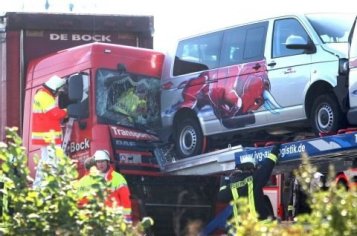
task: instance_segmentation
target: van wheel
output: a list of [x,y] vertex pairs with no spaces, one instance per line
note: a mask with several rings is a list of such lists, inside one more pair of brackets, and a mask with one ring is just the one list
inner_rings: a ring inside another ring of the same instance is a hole
[[345,118],[333,94],[324,94],[317,97],[313,104],[311,112],[310,121],[314,132],[317,136],[321,133],[334,133],[345,126]]
[[178,123],[176,127],[175,138],[175,146],[177,154],[181,158],[186,158],[191,156],[198,155],[204,152],[204,137],[199,124],[197,120],[195,119],[186,118],[181,122]]

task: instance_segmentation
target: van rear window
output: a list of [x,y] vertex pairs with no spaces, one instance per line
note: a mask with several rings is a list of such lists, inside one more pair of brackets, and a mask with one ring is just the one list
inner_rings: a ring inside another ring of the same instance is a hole
[[221,43],[223,32],[217,32],[192,38],[181,41],[178,46],[175,58],[173,73],[175,77],[176,76],[196,72],[204,70],[217,68],[219,65]]

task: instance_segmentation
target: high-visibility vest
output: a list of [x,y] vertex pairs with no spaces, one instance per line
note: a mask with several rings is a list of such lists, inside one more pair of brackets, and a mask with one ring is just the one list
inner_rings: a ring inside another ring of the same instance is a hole
[[[243,187],[246,186],[247,186],[248,190],[248,202],[250,214],[256,216],[256,210],[255,206],[254,193],[253,176],[249,176],[247,177],[241,181],[235,182],[230,184],[230,188],[232,192],[232,194],[234,201],[237,201],[238,197],[239,199],[238,189]],[[233,204],[233,214],[236,216],[238,216],[238,209],[236,204]]]
[[61,120],[67,116],[67,112],[65,109],[61,109],[57,106],[55,97],[49,90],[45,88],[40,88],[36,93],[33,100],[32,119],[32,143],[36,145],[47,145],[53,142],[56,144],[61,144],[62,132],[61,124]]
[[[123,215],[127,217],[127,218],[131,218],[131,211],[132,211],[131,207],[130,192],[125,179],[124,176],[110,168],[108,172],[107,172],[104,179],[110,183],[110,189],[108,189],[108,196],[104,203],[110,207],[118,206],[116,207],[122,207],[123,211]],[[87,196],[94,184],[96,184],[95,178],[94,178],[90,171],[89,173],[81,178],[76,184],[77,192],[80,199],[78,204],[83,205],[88,203]]]
[[[252,174],[239,181],[230,183],[230,187],[234,202],[235,201],[240,197],[238,191],[239,188],[247,187],[247,195],[248,201],[249,211],[253,216],[257,217],[256,205],[255,198],[254,183],[254,179],[253,174]],[[270,153],[267,158],[267,161],[270,161],[271,164],[268,166],[262,166],[259,171],[261,171],[259,173],[266,175],[270,176],[271,172],[272,169],[277,160],[277,156],[273,154]],[[233,204],[233,214],[238,217],[238,206],[235,204]]]
[[131,207],[130,192],[125,179],[124,176],[117,172],[116,172],[111,168],[108,172],[106,176],[106,180],[111,182],[111,192],[108,197],[108,198],[105,202],[107,206],[112,206],[115,201],[117,205],[123,207],[123,216],[127,216],[131,215],[131,211],[132,211]]

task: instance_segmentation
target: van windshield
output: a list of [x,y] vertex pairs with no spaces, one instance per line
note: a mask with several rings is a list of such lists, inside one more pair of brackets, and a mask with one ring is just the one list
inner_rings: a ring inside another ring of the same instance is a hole
[[103,69],[99,69],[96,74],[96,113],[98,117],[98,122],[107,124],[120,125],[136,128],[143,130],[151,130],[157,128],[160,123],[160,111],[159,107],[160,97],[159,93],[160,83],[159,79],[145,76],[128,73],[121,73],[115,70]]
[[319,36],[324,43],[347,43],[349,34],[356,15],[346,14],[310,14],[306,15],[308,20]]

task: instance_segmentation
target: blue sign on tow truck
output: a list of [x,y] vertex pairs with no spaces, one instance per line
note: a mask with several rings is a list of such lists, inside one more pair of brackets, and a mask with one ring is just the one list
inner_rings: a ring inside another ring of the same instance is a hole
[[[301,159],[301,154],[306,153],[312,159],[320,157],[323,158],[327,158],[332,156],[336,157],[337,156],[346,154],[346,152],[356,150],[357,148],[357,135],[356,131],[351,133],[347,133],[329,136],[322,137],[300,141],[286,143],[281,145],[281,157],[279,161],[280,165],[292,161],[297,161]],[[253,156],[258,163],[268,156],[273,146],[268,147],[246,148],[242,151],[240,151],[235,153],[235,160],[236,164],[240,163],[242,158],[249,156]]]

